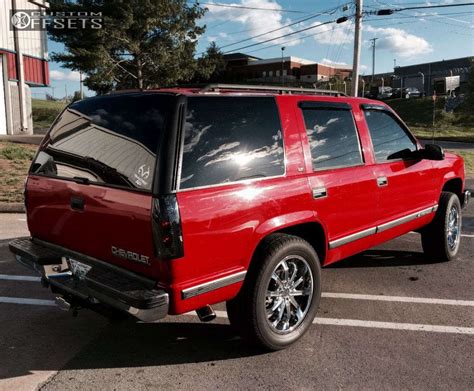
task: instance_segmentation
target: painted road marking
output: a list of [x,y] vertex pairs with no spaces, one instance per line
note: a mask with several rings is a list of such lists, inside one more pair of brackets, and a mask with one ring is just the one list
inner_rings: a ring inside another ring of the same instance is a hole
[[33,299],[29,298],[6,297],[4,297],[0,296],[0,303],[19,304],[31,305],[44,306],[56,306],[56,303],[52,300]]
[[[461,234],[462,237],[474,238],[474,234]],[[417,232],[411,231],[407,233],[410,234],[415,234],[419,235],[419,233]]]
[[[474,335],[474,328],[451,326],[430,325],[392,322],[370,321],[351,319],[327,318],[316,317],[313,321],[313,324],[344,326],[370,328],[376,328],[397,330],[414,331],[436,332],[441,333],[461,334]],[[215,311],[217,316],[227,318],[227,313],[224,311]]]
[[[371,321],[351,319],[327,318],[316,317],[313,321],[313,324],[326,325],[347,326],[352,327],[373,328],[397,330],[412,331],[419,331],[443,333],[474,335],[474,328],[451,326],[432,325],[391,322]],[[224,311],[214,311],[218,317],[227,318],[227,313]]]
[[[419,324],[403,323],[391,322],[371,321],[351,319],[325,318],[318,317],[313,320],[313,324],[328,325],[384,329],[412,331],[419,331],[443,333],[458,334],[474,335],[474,328],[450,326]],[[22,304],[44,306],[56,306],[55,302],[51,300],[45,300],[24,298],[4,297],[0,297],[0,303]],[[227,318],[227,311],[215,311],[216,315],[223,318]],[[185,315],[190,315],[195,316],[193,312],[184,314]]]
[[370,321],[350,319],[320,318],[315,318],[312,324],[347,326],[353,327],[374,328],[397,330],[414,331],[419,331],[443,333],[474,335],[474,328],[452,326],[430,325],[422,324],[400,323],[392,322]]
[[433,304],[443,305],[466,306],[474,306],[474,301],[460,300],[445,299],[427,298],[413,297],[395,296],[375,295],[357,294],[341,293],[337,293],[323,292],[321,297],[330,298],[342,299],[365,300],[380,301],[399,302],[410,303]]
[[0,274],[0,280],[4,280],[23,281],[33,281],[37,282],[41,281],[41,278],[40,277],[32,276],[12,275],[10,275]]

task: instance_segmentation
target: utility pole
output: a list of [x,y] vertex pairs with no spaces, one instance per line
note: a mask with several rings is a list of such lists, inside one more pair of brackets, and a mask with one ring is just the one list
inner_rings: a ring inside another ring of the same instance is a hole
[[281,49],[282,54],[281,61],[281,82],[282,86],[284,82],[284,75],[283,77],[284,69],[284,54],[285,46],[282,46]]
[[354,42],[353,65],[352,77],[351,94],[356,97],[358,96],[359,68],[360,55],[361,35],[362,9],[363,5],[363,0],[356,0],[355,30]]
[[372,78],[372,82],[374,81],[375,69],[375,54],[376,44],[376,40],[378,40],[378,38],[373,38],[370,40],[372,43]]

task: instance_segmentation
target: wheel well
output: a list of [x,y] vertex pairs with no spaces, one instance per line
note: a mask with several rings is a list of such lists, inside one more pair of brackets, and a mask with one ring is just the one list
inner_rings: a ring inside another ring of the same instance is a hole
[[448,191],[456,194],[461,201],[462,201],[462,195],[463,197],[462,190],[462,185],[463,187],[462,181],[460,178],[456,178],[450,180],[445,183],[442,189],[442,191]]
[[[323,264],[326,256],[327,249],[327,245],[325,233],[324,229],[321,224],[313,222],[307,223],[299,224],[275,231],[270,234],[280,233],[292,235],[300,237],[308,242],[315,250],[319,258],[321,264]],[[256,253],[260,246],[268,235],[262,239],[255,250]]]

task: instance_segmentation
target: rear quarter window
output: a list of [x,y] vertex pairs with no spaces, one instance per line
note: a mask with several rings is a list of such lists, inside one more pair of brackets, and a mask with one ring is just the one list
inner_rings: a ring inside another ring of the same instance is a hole
[[188,101],[184,131],[184,142],[182,156],[182,168],[180,180],[180,189],[185,189],[229,183],[247,179],[272,177],[285,174],[284,163],[283,140],[279,116],[274,97],[190,97]]
[[171,96],[163,94],[138,94],[111,95],[87,99],[70,105],[60,116],[49,133],[49,140],[39,153],[31,168],[31,173],[55,177],[86,180],[93,183],[117,186],[133,189],[151,190],[157,152],[161,138],[165,129],[171,105]]

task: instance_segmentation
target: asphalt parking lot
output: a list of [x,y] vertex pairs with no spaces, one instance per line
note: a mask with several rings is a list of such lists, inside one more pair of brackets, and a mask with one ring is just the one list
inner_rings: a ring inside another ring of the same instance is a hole
[[6,240],[0,243],[0,389],[85,390],[165,389],[222,390],[263,389],[441,389],[474,390],[474,219],[474,207],[472,203],[464,214],[464,229],[459,259],[450,263],[436,263],[422,257],[419,234],[412,233],[323,270],[323,296],[318,315],[311,330],[299,343],[284,351],[273,353],[263,353],[244,344],[229,328],[222,305],[216,307],[218,318],[213,323],[202,324],[192,315],[171,317],[159,323],[147,324],[131,322],[111,323],[95,313],[82,311],[76,319],[54,307],[52,295],[35,280],[33,274],[16,263],[8,251]]

